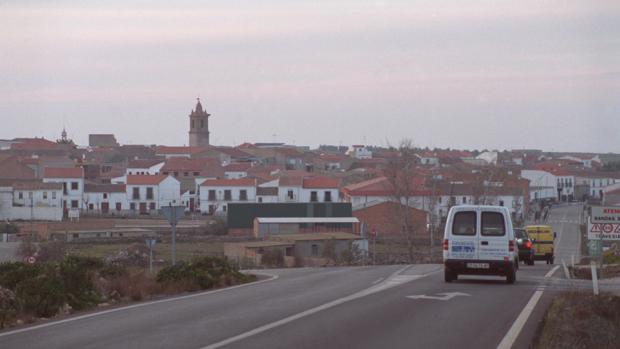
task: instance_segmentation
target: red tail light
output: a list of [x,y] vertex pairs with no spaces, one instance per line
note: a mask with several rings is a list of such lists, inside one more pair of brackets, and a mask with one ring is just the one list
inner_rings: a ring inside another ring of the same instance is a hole
[[448,249],[449,245],[449,241],[448,239],[444,239],[443,244],[443,249],[444,251],[448,251],[449,247]]
[[509,251],[510,252],[514,252],[514,240],[510,240],[509,243],[509,247],[508,245]]
[[532,247],[532,242],[530,241],[526,241],[524,244],[525,247],[529,249]]

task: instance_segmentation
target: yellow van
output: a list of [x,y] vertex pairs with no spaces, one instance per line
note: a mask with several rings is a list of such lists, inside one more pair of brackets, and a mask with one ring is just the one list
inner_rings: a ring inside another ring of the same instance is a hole
[[546,260],[547,264],[554,264],[554,244],[555,234],[551,226],[545,225],[531,225],[525,227],[525,230],[530,239],[532,239],[534,252],[534,259],[539,260]]

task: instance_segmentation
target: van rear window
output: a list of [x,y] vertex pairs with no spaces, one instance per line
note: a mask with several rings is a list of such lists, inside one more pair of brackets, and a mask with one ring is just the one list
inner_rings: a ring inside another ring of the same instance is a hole
[[465,211],[463,212],[458,212],[454,215],[452,227],[452,235],[463,235],[472,236],[476,235],[476,211]]
[[482,212],[481,222],[482,226],[481,233],[482,236],[505,236],[505,226],[504,217],[502,213],[496,212]]

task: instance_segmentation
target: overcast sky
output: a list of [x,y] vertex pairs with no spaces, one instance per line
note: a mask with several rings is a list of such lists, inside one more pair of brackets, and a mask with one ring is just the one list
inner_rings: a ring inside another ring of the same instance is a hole
[[199,96],[210,114],[211,143],[229,145],[250,142],[279,141],[301,145],[369,143],[383,146],[409,137],[418,146],[478,149],[533,148],[570,151],[620,152],[620,1],[437,1],[308,1],[304,0],[240,1],[0,1],[0,139],[35,136],[57,139],[64,124],[75,142],[87,145],[88,133],[113,133],[121,143],[181,145],[188,144],[188,115]]

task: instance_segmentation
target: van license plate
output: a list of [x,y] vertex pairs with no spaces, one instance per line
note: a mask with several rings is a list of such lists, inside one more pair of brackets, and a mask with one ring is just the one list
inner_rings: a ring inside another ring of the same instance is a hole
[[489,269],[489,264],[487,263],[467,263],[467,268],[476,269]]

